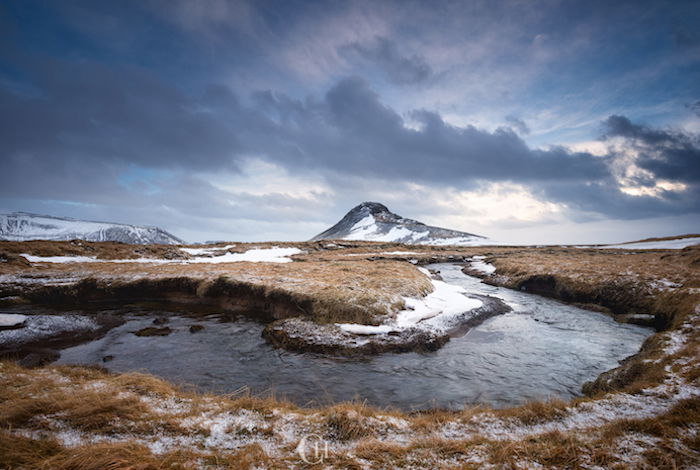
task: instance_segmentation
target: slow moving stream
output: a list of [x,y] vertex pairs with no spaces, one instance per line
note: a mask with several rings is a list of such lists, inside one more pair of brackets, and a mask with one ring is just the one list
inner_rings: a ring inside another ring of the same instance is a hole
[[[396,407],[409,410],[433,407],[454,408],[480,403],[503,407],[549,397],[568,399],[579,395],[583,383],[618,365],[618,361],[637,352],[645,338],[654,332],[650,329],[619,323],[604,315],[581,309],[539,296],[483,284],[479,279],[464,275],[456,265],[436,264],[429,267],[440,271],[446,282],[461,285],[471,292],[499,297],[513,308],[512,312],[492,318],[433,353],[386,354],[362,359],[349,359],[283,351],[272,348],[261,338],[262,324],[242,318],[227,322],[219,315],[192,317],[160,311],[134,311],[125,324],[112,330],[101,339],[62,351],[59,363],[100,364],[116,371],[146,371],[179,384],[192,384],[201,390],[230,393],[247,386],[254,393],[271,392],[300,404],[325,404],[358,398],[372,405]],[[157,316],[172,316],[167,326],[175,330],[169,336],[139,337],[131,333],[151,324]],[[204,325],[204,330],[193,334],[188,331],[192,324]]]

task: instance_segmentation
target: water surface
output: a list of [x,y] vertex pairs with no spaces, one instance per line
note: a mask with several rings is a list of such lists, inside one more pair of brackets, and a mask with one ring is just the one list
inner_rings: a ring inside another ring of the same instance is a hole
[[[191,384],[203,390],[229,393],[247,386],[254,393],[274,392],[299,404],[327,404],[338,401],[358,399],[373,405],[413,409],[432,407],[458,408],[468,404],[483,403],[498,407],[517,405],[531,400],[553,397],[568,399],[579,395],[583,383],[618,365],[618,361],[637,352],[643,340],[654,331],[636,325],[620,324],[602,314],[581,309],[539,296],[484,284],[479,279],[464,275],[456,265],[437,264],[429,267],[439,270],[446,282],[462,285],[471,292],[499,297],[513,308],[512,312],[492,318],[433,353],[386,354],[362,359],[352,359],[288,352],[272,348],[260,337],[264,325],[244,318],[224,322],[218,314],[195,318],[169,312],[133,310],[126,323],[96,341],[62,351],[60,363],[100,364],[116,371],[146,371],[180,384]],[[152,324],[153,316],[172,316],[168,326],[175,331],[167,337],[138,337],[130,333]],[[188,328],[195,323],[205,327],[193,335]],[[105,356],[114,358],[103,364]]]

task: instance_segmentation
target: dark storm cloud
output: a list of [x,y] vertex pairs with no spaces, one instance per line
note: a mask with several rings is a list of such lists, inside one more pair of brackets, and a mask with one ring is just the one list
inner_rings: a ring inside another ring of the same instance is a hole
[[640,167],[650,171],[657,178],[673,180],[688,183],[700,183],[700,136],[670,130],[656,129],[633,123],[627,118],[623,116],[611,116],[604,122],[606,138],[617,137],[627,138],[639,155],[635,163]]
[[[0,196],[13,197],[79,198],[99,199],[123,194],[124,188],[115,182],[132,166],[170,171],[205,172],[237,168],[243,158],[256,157],[275,162],[291,171],[350,175],[379,180],[398,180],[465,187],[482,180],[520,183],[536,189],[549,200],[575,205],[586,210],[629,217],[669,211],[667,200],[647,200],[621,194],[608,168],[615,155],[599,157],[558,147],[543,150],[529,148],[513,130],[505,127],[489,132],[472,126],[456,127],[445,122],[439,114],[424,110],[413,111],[410,118],[418,127],[407,127],[404,117],[384,104],[366,81],[355,77],[341,80],[322,97],[297,100],[281,93],[257,92],[248,100],[240,100],[226,86],[212,85],[201,95],[191,96],[134,67],[100,65],[89,62],[50,61],[27,64],[25,69],[36,92],[23,95],[8,87],[0,88],[2,173]],[[697,140],[690,136],[638,126],[622,116],[612,116],[606,123],[606,135],[625,137],[655,150],[640,160],[640,165],[660,177],[697,182]],[[226,194],[190,185],[193,205],[212,198],[225,208]],[[672,210],[689,210],[681,200]]]
[[[607,175],[607,168],[603,159],[584,153],[572,153],[560,147],[545,151],[531,149],[508,127],[489,132],[470,126],[462,128],[449,125],[436,113],[423,110],[412,112],[412,119],[419,124],[419,129],[406,127],[404,119],[394,110],[382,104],[377,94],[362,79],[350,78],[342,81],[329,90],[322,101],[304,102],[278,99],[268,101],[277,116],[286,116],[282,120],[268,122],[268,134],[284,137],[277,140],[269,138],[260,143],[272,158],[284,157],[284,161],[295,160],[294,164],[307,165],[369,176],[380,177],[390,175],[411,180],[439,182],[453,182],[480,179],[531,181],[555,179],[595,179]],[[279,144],[292,141],[297,151],[281,152]]]
[[399,85],[417,84],[430,78],[433,72],[424,57],[415,54],[411,55],[402,54],[395,42],[385,37],[376,37],[372,43],[362,43],[356,42],[339,47],[338,52],[350,61],[367,63],[375,66],[382,70],[390,82]]
[[125,66],[113,67],[87,62],[50,61],[30,65],[32,84],[39,92],[30,95],[14,93],[8,88],[0,90],[0,103],[3,124],[0,128],[0,139],[3,143],[2,151],[6,156],[27,155],[56,160],[66,159],[113,160],[137,162],[146,166],[199,166],[205,158],[210,166],[228,162],[238,146],[226,123],[216,119],[205,108],[208,98],[216,105],[235,106],[235,101],[227,97],[206,96],[200,101],[195,101],[138,68]]

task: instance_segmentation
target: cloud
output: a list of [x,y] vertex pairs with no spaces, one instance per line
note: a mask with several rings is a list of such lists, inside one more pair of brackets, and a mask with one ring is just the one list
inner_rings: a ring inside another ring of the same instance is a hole
[[695,184],[700,183],[700,136],[679,131],[656,129],[633,123],[627,118],[623,116],[610,116],[604,123],[605,129],[604,138],[609,139],[616,137],[624,137],[636,154],[635,165],[640,168],[649,172],[649,179],[655,180],[662,179]]
[[521,119],[514,116],[507,116],[505,118],[509,125],[521,135],[526,135],[530,134],[530,130],[526,123]]
[[395,42],[383,36],[378,36],[369,42],[355,42],[343,45],[338,48],[339,53],[349,61],[372,65],[382,71],[390,82],[397,85],[409,85],[416,84],[426,81],[432,76],[433,72],[425,58],[417,54],[409,55],[402,54]]
[[4,123],[0,128],[0,138],[4,157],[23,160],[30,158],[56,162],[81,161],[86,163],[107,160],[138,163],[145,166],[162,167],[196,167],[200,165],[222,165],[231,164],[231,156],[241,149],[231,128],[210,110],[225,106],[228,112],[236,109],[236,101],[226,90],[213,88],[196,101],[140,69],[128,66],[110,67],[89,62],[77,63],[62,61],[53,61],[35,66],[32,77],[39,92],[36,96],[19,95],[7,89],[0,90],[0,107],[3,111]]
[[[275,115],[287,117],[284,122],[269,122],[265,142],[260,142],[261,148],[268,157],[293,165],[311,166],[315,168],[378,177],[385,175],[420,181],[462,183],[482,179],[532,181],[591,178],[596,179],[608,174],[605,159],[585,153],[572,153],[563,148],[555,148],[548,150],[532,150],[510,128],[500,128],[493,132],[484,131],[472,126],[458,127],[447,124],[438,113],[418,109],[410,114],[417,127],[407,127],[405,120],[393,109],[382,103],[377,93],[361,78],[349,78],[340,81],[328,91],[321,101],[303,102],[278,99],[271,104],[275,109]],[[289,145],[293,138],[294,150]]]
[[[279,201],[306,199],[309,205],[318,204],[324,193],[333,198],[333,189],[324,183],[309,197],[271,190],[256,195],[203,183],[202,175],[223,174],[237,175],[253,158],[285,170],[284,179],[305,181],[304,174],[322,178],[357,177],[380,184],[392,180],[470,191],[484,182],[518,184],[540,201],[563,205],[581,214],[601,214],[629,218],[698,211],[690,197],[696,195],[700,170],[697,136],[641,126],[622,116],[612,116],[604,122],[604,139],[624,139],[635,153],[632,163],[642,172],[620,175],[614,169],[629,156],[614,148],[602,155],[574,151],[562,146],[533,150],[508,126],[489,131],[472,126],[451,126],[436,112],[420,109],[402,115],[384,102],[368,82],[356,76],[340,80],[322,96],[300,100],[274,91],[257,92],[248,99],[239,98],[225,85],[209,85],[202,94],[189,95],[137,67],[54,60],[48,63],[29,63],[30,78],[38,93],[20,94],[10,87],[0,88],[0,102],[5,124],[0,129],[4,170],[0,176],[0,197],[119,201],[129,189],[118,183],[134,167],[191,175],[179,183],[158,173],[160,180],[146,181],[143,186],[155,194],[160,190],[172,196],[182,186],[194,197],[192,205],[175,196],[181,207],[198,206],[203,201],[220,201],[207,207],[244,212],[240,205],[224,202],[234,200],[273,206]],[[626,186],[654,188],[646,191],[622,191]]]
[[692,111],[699,117],[700,117],[700,100],[697,101],[687,106]]

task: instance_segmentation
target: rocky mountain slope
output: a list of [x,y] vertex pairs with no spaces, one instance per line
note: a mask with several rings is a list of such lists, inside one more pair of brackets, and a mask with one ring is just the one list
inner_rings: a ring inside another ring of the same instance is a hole
[[378,241],[428,245],[458,245],[467,246],[486,245],[492,243],[489,239],[478,235],[438,227],[430,226],[418,221],[402,217],[392,212],[384,205],[374,202],[364,202],[351,210],[336,224],[327,230],[315,236],[311,240],[336,239]]
[[113,241],[134,244],[183,244],[182,240],[159,228],[113,223],[88,221],[40,215],[21,212],[0,213],[0,240],[20,241],[33,240],[49,240],[60,241],[78,239],[89,241]]

